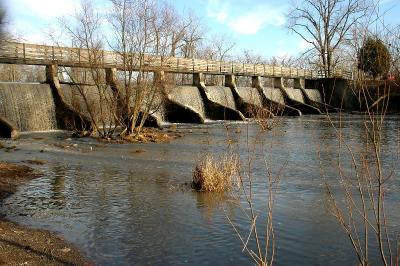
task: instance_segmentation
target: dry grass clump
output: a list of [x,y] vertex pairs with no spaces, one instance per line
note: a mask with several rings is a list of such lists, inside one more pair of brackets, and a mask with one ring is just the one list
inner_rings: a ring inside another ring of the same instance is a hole
[[193,175],[192,187],[198,191],[209,192],[220,192],[227,191],[231,190],[234,186],[239,184],[238,176],[239,172],[239,160],[238,156],[226,154],[215,159],[212,155],[206,155],[195,168]]

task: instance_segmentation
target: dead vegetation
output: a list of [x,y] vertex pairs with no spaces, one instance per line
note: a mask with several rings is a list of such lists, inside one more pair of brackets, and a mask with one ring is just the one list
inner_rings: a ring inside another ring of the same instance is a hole
[[193,173],[192,187],[198,191],[207,192],[219,192],[228,191],[235,187],[239,185],[238,175],[239,171],[239,160],[238,156],[230,154],[225,154],[221,156],[216,158],[211,155],[206,155],[200,162],[196,167]]
[[172,132],[165,132],[161,130],[152,128],[143,128],[140,134],[136,135],[125,135],[124,137],[116,138],[97,138],[99,141],[113,143],[167,143],[175,139],[180,138],[184,136],[182,133]]

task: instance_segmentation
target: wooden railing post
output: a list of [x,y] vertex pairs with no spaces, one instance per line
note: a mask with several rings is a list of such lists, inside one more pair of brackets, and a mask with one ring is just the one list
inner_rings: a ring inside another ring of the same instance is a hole
[[23,55],[24,63],[26,60],[26,47],[24,42],[23,44]]

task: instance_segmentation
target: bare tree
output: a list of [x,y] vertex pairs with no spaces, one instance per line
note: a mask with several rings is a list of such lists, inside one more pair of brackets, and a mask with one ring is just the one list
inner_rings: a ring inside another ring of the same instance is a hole
[[[116,119],[115,106],[116,106],[114,98],[105,82],[105,69],[101,67],[103,58],[102,51],[104,37],[102,33],[102,18],[100,14],[93,5],[91,1],[84,0],[73,16],[61,18],[60,23],[72,45],[81,49],[74,55],[89,63],[87,70],[63,67],[63,72],[74,85],[74,89],[76,89],[79,94],[72,94],[74,99],[71,99],[72,102],[81,102],[80,106],[82,114],[91,122],[91,128],[102,137],[109,137],[113,135],[116,128],[119,124]],[[56,37],[52,37],[57,46],[61,45]],[[93,86],[85,86],[85,83],[89,83]]]
[[313,47],[309,51],[315,51],[319,59],[318,65],[322,68],[326,77],[331,76],[331,73],[335,66],[335,54],[342,44],[348,39],[352,28],[367,12],[370,9],[365,0],[305,0],[300,3],[295,3],[293,8],[289,14],[289,22],[288,27],[298,35]]
[[109,21],[112,26],[114,34],[113,42],[110,44],[115,52],[120,56],[124,70],[121,76],[122,81],[117,86],[118,101],[121,108],[121,123],[125,126],[122,135],[136,137],[140,134],[146,120],[150,113],[154,108],[155,103],[162,95],[162,84],[153,82],[153,73],[146,71],[145,61],[150,59],[146,54],[159,54],[166,51],[166,29],[169,29],[168,24],[168,16],[158,19],[159,12],[156,1],[146,0],[133,1],[129,0],[111,0],[112,6],[112,10],[109,16]]
[[236,45],[235,41],[231,39],[224,36],[219,35],[215,35],[211,37],[204,43],[203,42],[203,47],[199,48],[196,55],[198,58],[202,58],[210,60],[222,61],[230,59],[232,57],[231,53],[233,49],[234,49]]
[[204,38],[204,30],[199,18],[194,15],[195,14],[190,14],[189,16],[190,20],[187,22],[189,23],[181,42],[181,49],[180,49],[183,57],[188,58],[192,58],[194,57],[199,46],[201,42]]

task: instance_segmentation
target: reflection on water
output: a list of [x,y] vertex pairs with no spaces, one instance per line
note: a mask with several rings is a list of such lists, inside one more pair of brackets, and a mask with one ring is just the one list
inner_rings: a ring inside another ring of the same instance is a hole
[[[258,133],[256,126],[240,123],[199,125],[191,129],[183,125],[178,129],[188,133],[185,137],[168,144],[99,144],[90,139],[69,140],[63,133],[40,135],[26,135],[18,144],[19,151],[7,154],[7,160],[15,162],[28,159],[38,159],[47,161],[47,165],[37,166],[45,175],[27,184],[5,202],[2,210],[11,219],[26,225],[53,230],[64,235],[70,241],[77,244],[97,265],[185,264],[252,265],[251,261],[241,252],[242,247],[227,219],[226,214],[245,232],[250,226],[239,207],[240,199],[226,194],[205,193],[201,194],[191,191],[185,183],[190,182],[192,170],[199,157],[206,152],[222,153],[227,147],[227,137],[246,161],[248,152],[247,139],[253,139]],[[333,218],[328,213],[323,189],[325,181],[336,181],[337,171],[334,160],[337,156],[337,138],[328,121],[320,115],[300,118],[282,118],[279,129],[261,135],[266,146],[255,145],[255,157],[252,167],[254,174],[254,197],[258,210],[265,209],[265,155],[273,172],[277,173],[285,161],[289,162],[283,173],[274,215],[277,241],[276,265],[316,264],[331,265],[345,264],[354,265],[356,260],[348,242]],[[383,136],[383,154],[386,167],[398,170],[398,119],[389,117]],[[363,144],[362,118],[355,116],[345,117],[341,127],[353,146]],[[399,206],[399,189],[400,181],[397,176],[390,184],[386,203],[392,215],[392,226],[398,228],[400,219]],[[326,177],[321,177],[318,155],[322,158]],[[265,213],[260,213],[258,220],[265,220]],[[58,147],[68,145],[75,148],[63,149]],[[134,150],[144,150],[140,154]]]

